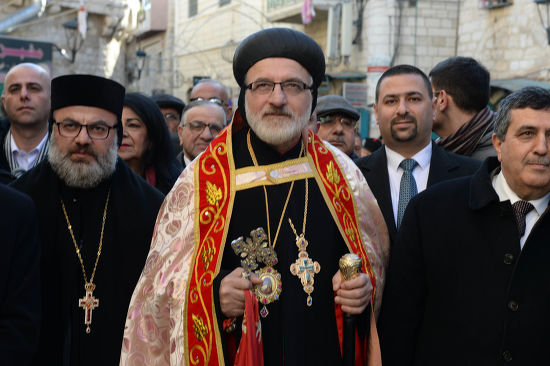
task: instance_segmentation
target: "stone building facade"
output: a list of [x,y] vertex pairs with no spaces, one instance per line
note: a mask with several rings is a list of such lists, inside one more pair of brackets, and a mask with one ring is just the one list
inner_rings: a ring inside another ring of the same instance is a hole
[[489,6],[483,7],[484,3],[479,0],[465,0],[461,8],[459,24],[458,53],[476,58],[490,70],[492,80],[519,78],[550,82],[550,36],[546,32],[545,27],[549,27],[547,15],[550,1],[540,1],[539,5],[533,0],[494,1],[498,6]]
[[[415,65],[427,72],[442,59],[458,55],[475,57],[488,68],[494,80],[517,78],[545,81],[550,80],[550,48],[545,28],[549,26],[545,7],[550,5],[549,0],[312,0],[316,13],[311,23],[304,26],[301,19],[303,0],[84,0],[88,15],[88,34],[72,63],[54,49],[53,56],[53,76],[68,73],[88,73],[110,77],[126,85],[128,90],[151,94],[159,92],[171,93],[187,101],[189,92],[196,81],[204,77],[217,79],[228,85],[235,103],[239,90],[232,76],[232,57],[237,44],[248,35],[263,28],[278,26],[295,28],[312,36],[327,53],[327,77],[320,94],[343,94],[347,82],[366,87],[365,106],[374,103],[374,88],[382,70],[388,66],[404,63]],[[9,37],[51,42],[61,48],[69,48],[62,24],[75,19],[80,0],[7,0],[0,3],[0,21],[38,2],[46,3],[44,15],[25,22],[0,35]],[[378,132],[375,120],[370,118],[370,136],[376,136]],[[346,6],[351,9],[347,17],[342,15]],[[142,57],[135,56],[138,49]],[[342,26],[348,24],[347,31]]]
[[[72,62],[61,54],[60,50],[65,49],[70,59],[72,42],[67,37],[63,24],[75,20],[80,6],[80,0],[10,0],[0,2],[0,21],[8,20],[37,3],[45,3],[44,11],[41,16],[29,19],[8,29],[3,30],[0,36],[12,38],[36,41],[49,42],[53,43],[52,69],[54,77],[60,75],[74,73],[81,73],[92,74],[111,78],[125,84],[127,84],[126,40],[135,30],[136,18],[140,5],[140,0],[85,0],[85,9],[87,13],[87,27],[86,38],[77,42],[79,47]],[[77,33],[73,31],[68,33],[73,36]]]

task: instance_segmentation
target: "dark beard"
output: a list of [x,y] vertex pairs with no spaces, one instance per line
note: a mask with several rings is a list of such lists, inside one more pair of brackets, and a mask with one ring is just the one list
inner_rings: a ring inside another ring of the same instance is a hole
[[52,134],[50,140],[50,147],[48,153],[48,159],[54,171],[65,183],[68,187],[85,188],[91,188],[95,187],[101,182],[112,175],[115,171],[116,165],[118,147],[115,139],[107,152],[103,155],[90,151],[97,159],[89,163],[75,162],[71,161],[69,157],[70,153],[63,154],[56,145],[55,134]]

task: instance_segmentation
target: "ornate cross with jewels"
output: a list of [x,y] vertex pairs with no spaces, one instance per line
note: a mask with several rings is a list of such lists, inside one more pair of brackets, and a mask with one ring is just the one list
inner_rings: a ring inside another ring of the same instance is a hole
[[308,295],[306,303],[308,307],[312,305],[312,299],[311,294],[314,290],[314,275],[320,272],[321,266],[317,261],[313,261],[309,256],[306,250],[308,243],[303,234],[296,237],[296,244],[299,249],[298,257],[295,262],[290,267],[290,272],[294,275],[300,278],[303,289]]
[[263,228],[261,227],[251,231],[250,236],[245,239],[240,237],[232,241],[231,245],[234,251],[241,259],[241,265],[245,272],[253,271],[258,268],[258,262],[263,263],[269,266],[275,265],[277,262],[277,257],[275,251],[268,245],[267,236]]
[[93,298],[93,292],[95,288],[95,284],[91,283],[86,283],[85,286],[86,295],[83,298],[79,299],[79,307],[82,307],[85,311],[85,318],[84,322],[87,327],[86,330],[86,334],[91,332],[90,326],[92,321],[92,311],[99,306],[99,299]]
[[[278,263],[277,254],[267,241],[267,236],[263,228],[260,227],[250,232],[250,237],[245,238],[239,237],[231,242],[232,249],[241,259],[241,265],[245,272],[255,271],[255,274],[262,280],[262,284],[254,286],[254,290],[257,299],[263,306],[260,312],[261,317],[265,317],[269,314],[266,305],[274,301],[278,300],[282,290],[281,275],[272,267]],[[266,266],[259,270],[256,270],[259,262],[263,262]]]

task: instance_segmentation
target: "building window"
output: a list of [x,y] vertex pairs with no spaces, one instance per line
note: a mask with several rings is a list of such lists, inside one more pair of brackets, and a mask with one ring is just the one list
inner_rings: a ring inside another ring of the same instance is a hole
[[231,3],[231,0],[219,0],[219,6],[221,7],[225,5],[227,5]]
[[198,0],[189,0],[189,17],[193,17],[193,16],[197,15],[198,11]]
[[513,4],[513,0],[479,0],[480,8],[487,9],[489,9],[501,7],[508,6]]

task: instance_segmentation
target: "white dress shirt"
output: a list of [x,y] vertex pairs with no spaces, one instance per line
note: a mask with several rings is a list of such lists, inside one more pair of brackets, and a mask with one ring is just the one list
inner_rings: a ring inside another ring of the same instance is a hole
[[191,160],[186,156],[185,152],[183,152],[183,156],[185,165],[187,167],[191,164],[192,160]]
[[[522,249],[534,225],[548,206],[550,199],[550,192],[541,198],[529,201],[535,208],[527,214],[525,219],[526,221],[525,233],[520,239],[520,246]],[[501,171],[493,177],[492,184],[501,202],[503,201],[510,200],[511,204],[521,200],[517,195],[510,187]]]
[[11,150],[13,158],[17,161],[18,167],[23,169],[26,171],[33,167],[36,160],[40,154],[40,152],[46,141],[49,135],[46,133],[42,140],[37,146],[27,153],[19,148],[11,134]]
[[[400,182],[404,170],[398,166],[405,158],[400,154],[385,146],[387,159],[387,164],[393,212],[396,226],[397,224],[397,215],[399,199]],[[428,145],[412,157],[418,164],[415,168],[412,173],[416,183],[418,193],[426,189],[429,173],[432,150],[432,145],[431,141]]]

